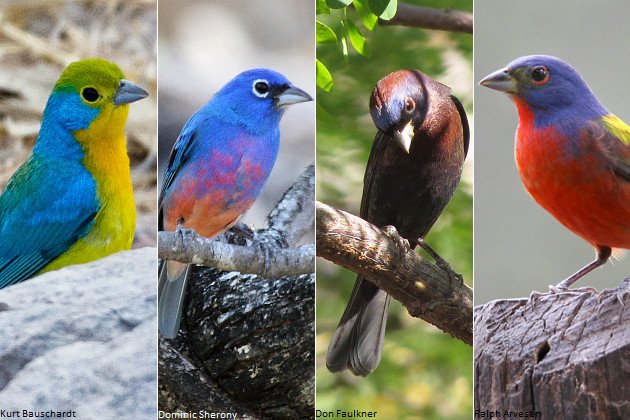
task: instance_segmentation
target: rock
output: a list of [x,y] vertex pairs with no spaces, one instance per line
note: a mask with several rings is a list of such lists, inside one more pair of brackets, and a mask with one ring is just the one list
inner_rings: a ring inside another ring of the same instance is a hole
[[0,408],[5,410],[60,411],[75,410],[78,418],[154,419],[157,411],[156,398],[157,380],[156,363],[156,287],[157,269],[155,248],[143,248],[119,253],[88,264],[69,267],[45,274],[0,291]]

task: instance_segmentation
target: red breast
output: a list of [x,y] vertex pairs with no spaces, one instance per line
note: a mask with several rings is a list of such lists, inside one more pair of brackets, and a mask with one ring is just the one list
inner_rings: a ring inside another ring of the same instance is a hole
[[596,139],[589,135],[589,130],[583,130],[578,139],[570,139],[552,127],[535,128],[533,124],[533,115],[526,104],[518,99],[514,99],[519,115],[519,125],[516,136],[515,157],[519,173],[526,189],[536,202],[540,205],[571,231],[593,245],[602,245],[618,248],[630,249],[630,185],[622,180],[610,170],[602,153],[588,153],[599,147]]

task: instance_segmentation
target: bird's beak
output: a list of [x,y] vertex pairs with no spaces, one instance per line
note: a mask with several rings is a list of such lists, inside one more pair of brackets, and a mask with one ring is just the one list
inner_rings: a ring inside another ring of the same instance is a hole
[[509,93],[517,93],[517,82],[515,78],[509,74],[507,68],[503,68],[494,72],[482,79],[478,84],[498,91]]
[[290,86],[274,97],[275,101],[274,102],[276,107],[283,107],[294,104],[313,100],[311,96],[304,91],[294,86]]
[[114,96],[114,103],[116,106],[124,104],[128,104],[139,100],[144,98],[148,96],[148,94],[145,90],[131,82],[123,79],[120,83],[120,85],[116,92]]
[[410,152],[411,143],[414,135],[414,129],[413,122],[411,119],[407,124],[400,129],[394,128],[393,133],[395,139],[402,148],[408,153]]

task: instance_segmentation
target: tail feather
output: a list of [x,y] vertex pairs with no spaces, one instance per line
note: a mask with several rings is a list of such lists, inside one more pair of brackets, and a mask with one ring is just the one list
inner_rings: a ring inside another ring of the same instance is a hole
[[384,291],[361,277],[357,277],[351,298],[329,345],[326,360],[327,368],[332,372],[338,372],[348,368],[354,374],[360,376],[366,376],[374,370],[380,362],[387,317],[387,311],[391,297]]
[[175,338],[180,328],[180,325],[186,293],[186,287],[192,266],[172,261],[167,261],[162,263],[159,276],[158,295],[158,330],[166,338]]

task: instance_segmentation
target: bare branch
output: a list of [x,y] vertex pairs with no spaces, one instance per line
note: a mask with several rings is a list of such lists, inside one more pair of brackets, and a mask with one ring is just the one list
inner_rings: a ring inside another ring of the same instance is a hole
[[315,200],[315,167],[311,163],[298,178],[293,185],[285,194],[268,216],[268,227],[265,234],[281,237],[288,246],[295,246],[302,237],[306,234],[313,231],[314,214],[315,210],[313,204]]
[[441,9],[422,7],[403,3],[399,3],[396,14],[390,21],[379,21],[384,25],[397,25],[429,29],[441,30],[473,34],[473,17],[472,13],[465,12],[451,9]]
[[393,237],[363,219],[316,201],[316,245],[317,255],[357,273],[385,290],[404,305],[412,316],[421,318],[468,344],[472,345],[472,289],[464,284],[459,285],[440,268],[424,259],[419,254],[400,245],[400,237]]
[[242,246],[229,244],[202,237],[192,230],[182,230],[178,232],[159,232],[158,240],[159,246],[159,258],[211,267],[222,270],[261,275],[271,277],[291,276],[310,273],[314,272],[315,249],[313,244],[305,245],[290,249],[277,247],[271,247],[266,251],[262,246]]

